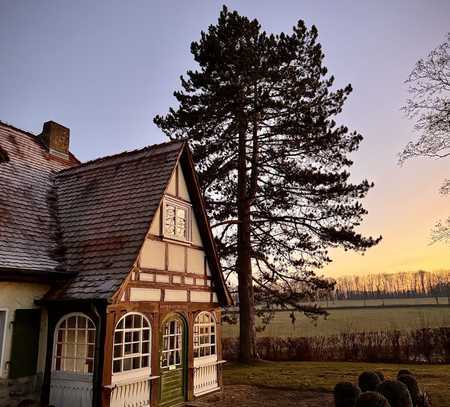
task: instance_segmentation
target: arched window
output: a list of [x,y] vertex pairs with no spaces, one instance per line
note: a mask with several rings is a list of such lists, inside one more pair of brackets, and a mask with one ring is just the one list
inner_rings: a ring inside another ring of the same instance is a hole
[[196,318],[194,324],[194,336],[193,340],[194,348],[194,356],[195,358],[214,355],[216,354],[216,324],[214,316],[208,312],[201,312]]
[[151,326],[149,321],[144,315],[137,313],[128,313],[120,319],[116,327],[114,335],[113,366],[113,373],[115,374],[138,369],[150,369],[151,339]]
[[164,368],[171,367],[175,367],[182,364],[182,340],[183,330],[181,321],[177,319],[171,319],[164,324],[163,331],[163,347],[161,357],[161,367]]
[[93,373],[94,363],[94,354],[96,330],[93,321],[84,314],[74,313],[65,316],[58,322],[55,332],[55,342],[53,366],[54,371],[72,372],[76,373],[85,374]]

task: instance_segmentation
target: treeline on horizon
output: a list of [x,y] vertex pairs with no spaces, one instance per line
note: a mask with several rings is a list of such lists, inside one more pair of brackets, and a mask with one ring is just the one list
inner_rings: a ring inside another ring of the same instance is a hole
[[405,298],[450,297],[450,270],[435,271],[431,272],[420,270],[415,272],[382,273],[376,274],[344,276],[336,279],[336,284],[334,290],[324,293],[319,294],[322,300],[353,300],[376,299]]

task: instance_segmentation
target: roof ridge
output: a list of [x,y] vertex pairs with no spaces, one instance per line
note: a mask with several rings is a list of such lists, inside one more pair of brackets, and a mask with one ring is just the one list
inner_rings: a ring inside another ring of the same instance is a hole
[[29,136],[38,141],[39,141],[38,136],[30,131],[22,129],[16,126],[2,120],[0,120],[0,125],[3,126],[7,127],[13,130],[20,132]]
[[[132,155],[150,151],[156,149],[169,145],[178,143],[183,144],[187,141],[184,140],[175,140],[171,140],[166,142],[155,144],[149,145],[142,148],[129,151],[126,150],[119,153],[100,157],[84,162],[76,166],[59,170],[56,175],[63,175],[69,172],[75,172],[78,170],[85,169],[91,165],[107,163],[107,161],[117,158],[127,157]],[[113,163],[109,165],[114,165]]]

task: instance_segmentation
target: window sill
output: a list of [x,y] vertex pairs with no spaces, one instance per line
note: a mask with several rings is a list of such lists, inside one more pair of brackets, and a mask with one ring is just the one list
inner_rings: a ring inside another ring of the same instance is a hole
[[106,388],[113,388],[117,386],[120,386],[134,383],[149,380],[153,380],[159,378],[159,376],[151,376],[150,369],[140,369],[136,371],[131,371],[124,373],[117,374],[113,374],[111,381],[111,385],[103,386]]

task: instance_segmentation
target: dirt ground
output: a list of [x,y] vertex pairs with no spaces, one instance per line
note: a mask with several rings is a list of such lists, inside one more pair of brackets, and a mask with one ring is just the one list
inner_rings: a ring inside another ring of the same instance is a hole
[[245,385],[226,385],[223,392],[214,394],[206,397],[195,403],[187,403],[187,406],[198,407],[236,407],[240,406],[251,407],[328,407],[333,405],[333,399],[332,394],[316,392],[305,391],[283,390]]

